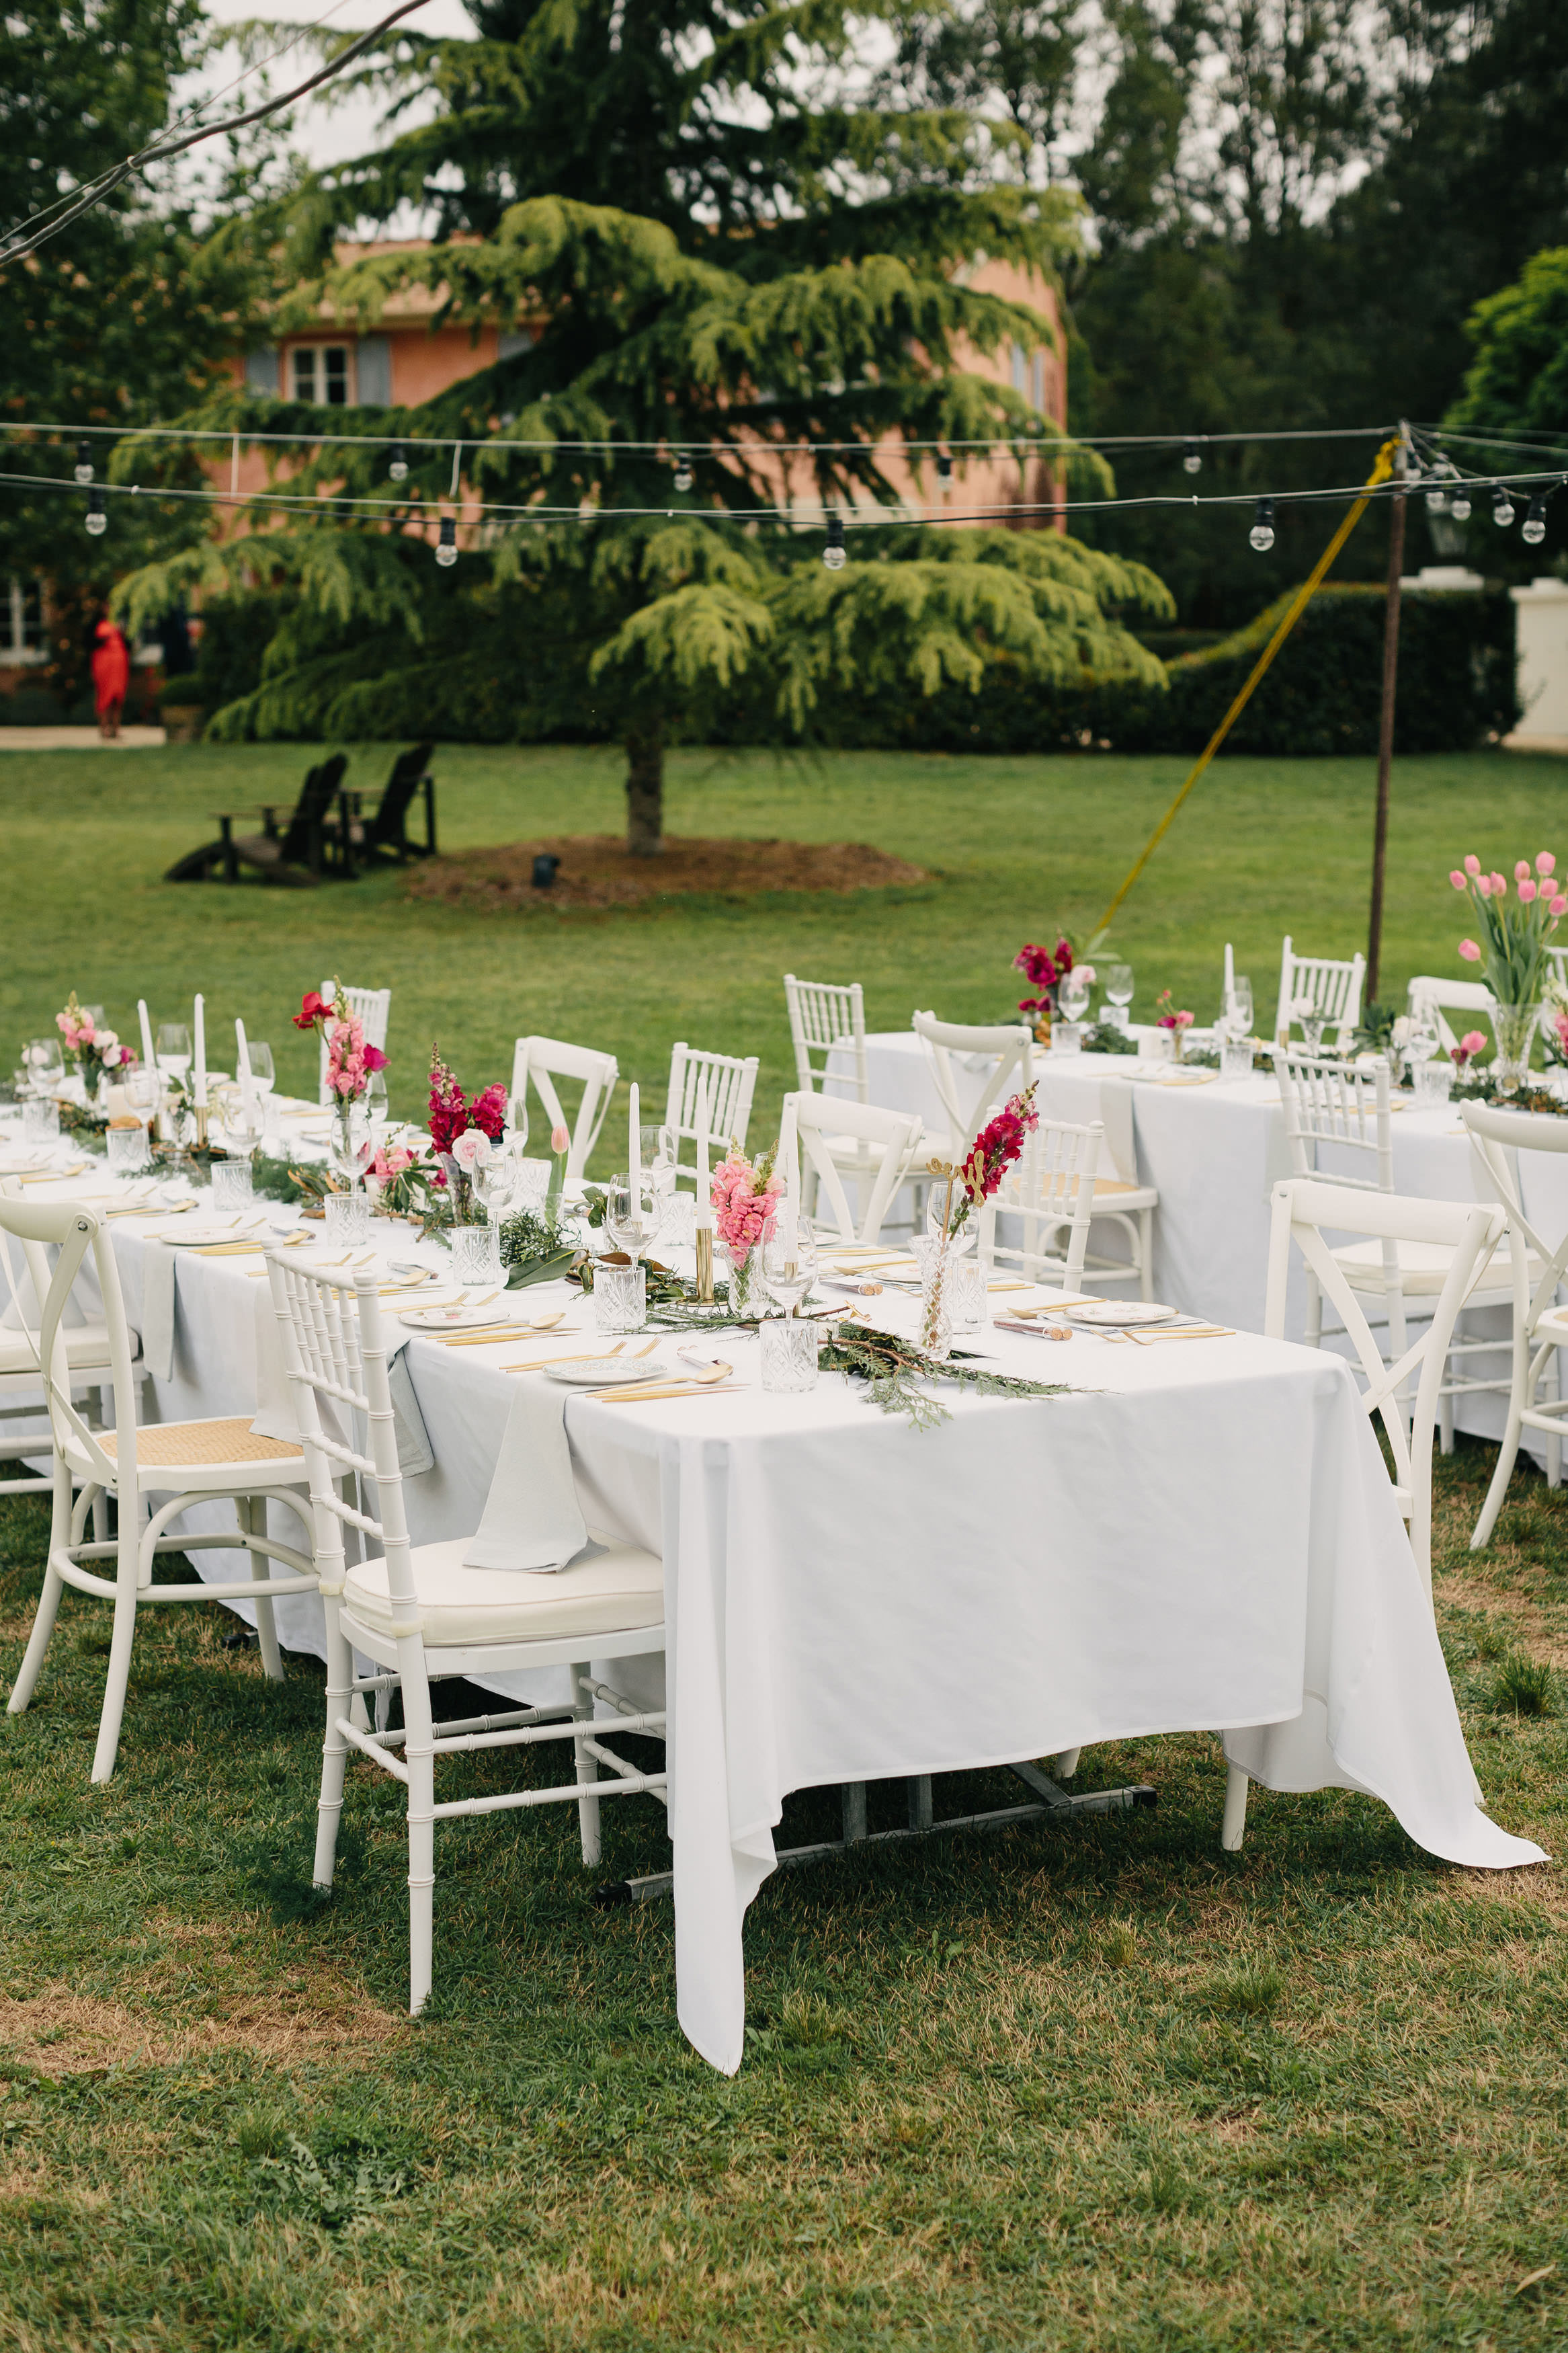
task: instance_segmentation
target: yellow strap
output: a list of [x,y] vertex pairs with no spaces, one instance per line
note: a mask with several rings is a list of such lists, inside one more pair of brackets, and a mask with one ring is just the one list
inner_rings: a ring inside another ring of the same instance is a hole
[[1309,602],[1371,501],[1372,490],[1392,476],[1394,457],[1400,445],[1397,436],[1383,444],[1363,494],[1353,504],[1310,575],[1304,583],[1172,803],[1113,898],[1098,929],[1102,935],[1188,797],[1252,695]]

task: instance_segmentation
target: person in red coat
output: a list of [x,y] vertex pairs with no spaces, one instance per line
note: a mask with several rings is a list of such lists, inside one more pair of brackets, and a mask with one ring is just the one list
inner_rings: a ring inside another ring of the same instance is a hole
[[117,739],[130,678],[130,653],[125,638],[117,626],[107,617],[97,624],[91,663],[100,734],[107,739]]

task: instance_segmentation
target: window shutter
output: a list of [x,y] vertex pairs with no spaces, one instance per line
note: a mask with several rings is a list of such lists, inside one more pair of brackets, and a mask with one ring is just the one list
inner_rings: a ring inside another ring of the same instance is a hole
[[251,350],[246,354],[245,370],[247,386],[253,391],[273,397],[279,396],[279,352],[276,347],[267,346]]
[[393,397],[390,343],[386,334],[362,336],[357,343],[357,399],[360,406],[391,406]]

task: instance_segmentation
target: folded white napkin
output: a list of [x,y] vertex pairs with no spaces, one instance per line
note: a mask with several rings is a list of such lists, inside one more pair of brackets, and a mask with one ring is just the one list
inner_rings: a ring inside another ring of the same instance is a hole
[[487,1569],[555,1571],[605,1548],[589,1543],[585,1523],[577,1499],[564,1424],[566,1393],[540,1375],[518,1380],[499,1460],[478,1533],[463,1557],[463,1566]]
[[167,1381],[173,1377],[176,1251],[155,1236],[143,1238],[142,1263],[142,1333],[143,1359],[154,1378]]

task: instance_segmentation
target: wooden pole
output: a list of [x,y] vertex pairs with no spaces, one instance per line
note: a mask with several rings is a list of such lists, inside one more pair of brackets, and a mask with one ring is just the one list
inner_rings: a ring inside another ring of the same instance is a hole
[[[1375,1002],[1378,996],[1391,767],[1393,749],[1400,618],[1401,580],[1405,546],[1405,497],[1401,487],[1391,500],[1390,532],[1376,792],[1373,856],[1365,992],[1366,1002]],[[1402,485],[1405,470],[1405,429],[1402,421],[1400,447],[1394,460],[1394,480]]]

